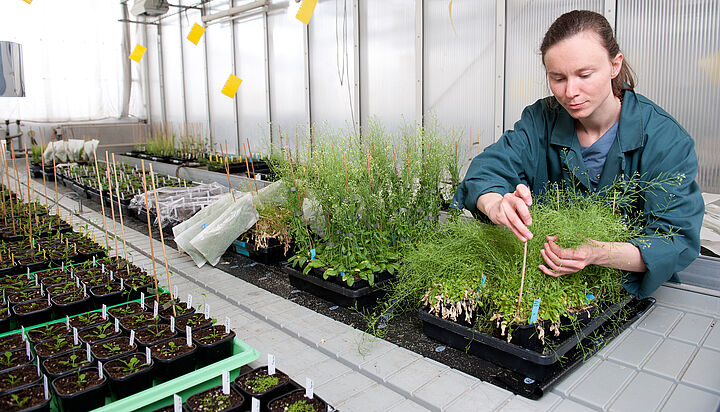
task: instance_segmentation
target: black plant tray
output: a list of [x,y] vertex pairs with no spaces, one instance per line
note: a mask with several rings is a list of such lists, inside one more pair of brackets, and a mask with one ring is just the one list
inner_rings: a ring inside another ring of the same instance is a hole
[[491,376],[492,383],[531,399],[538,399],[563,377],[571,372],[634,322],[655,303],[654,297],[641,300],[628,296],[625,300],[608,308],[584,326],[579,334],[574,334],[562,341],[553,349],[542,353],[527,349],[447,320],[429,314],[426,309],[419,309],[419,317],[423,324],[423,331],[425,335],[450,346],[491,361],[501,368],[496,375]]
[[266,264],[273,264],[287,259],[292,254],[293,246],[292,242],[286,255],[284,245],[274,238],[268,240],[268,247],[264,248],[258,248],[255,242],[237,240],[232,243],[233,249],[236,253],[250,258],[258,262]]
[[368,308],[376,304],[377,300],[383,296],[386,292],[385,288],[390,282],[394,281],[395,277],[386,272],[374,276],[376,280],[373,286],[364,285],[359,281],[355,283],[354,287],[349,287],[341,281],[332,278],[324,279],[313,270],[309,275],[305,275],[301,272],[288,266],[283,266],[283,270],[289,277],[290,282],[292,286],[305,291],[341,306],[346,307]]

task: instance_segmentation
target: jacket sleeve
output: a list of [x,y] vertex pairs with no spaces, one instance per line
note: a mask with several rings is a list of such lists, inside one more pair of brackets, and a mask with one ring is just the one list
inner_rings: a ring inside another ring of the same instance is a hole
[[521,183],[528,184],[528,165],[534,167],[540,160],[538,136],[545,134],[545,128],[547,113],[547,105],[542,99],[534,104],[525,108],[519,121],[515,123],[513,130],[506,131],[497,142],[489,146],[480,154],[473,159],[453,199],[453,205],[458,208],[465,208],[474,213],[478,212],[476,205],[479,196],[488,193],[498,193],[502,195],[514,191],[516,186]]
[[649,224],[645,230],[645,236],[630,241],[639,248],[647,269],[646,273],[630,273],[625,286],[629,292],[641,298],[648,296],[677,273],[686,267],[698,256],[700,247],[700,230],[704,213],[704,204],[698,185],[695,180],[698,169],[698,162],[693,141],[682,128],[669,118],[646,129],[646,135],[655,137],[649,139],[641,158],[641,164],[645,166],[639,172],[645,182],[658,177],[676,177],[674,183],[665,185],[660,189],[646,191],[643,216]]

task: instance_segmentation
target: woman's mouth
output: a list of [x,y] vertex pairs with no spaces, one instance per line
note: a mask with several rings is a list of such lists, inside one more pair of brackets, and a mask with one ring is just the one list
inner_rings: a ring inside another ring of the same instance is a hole
[[577,110],[582,108],[586,102],[579,102],[581,103],[569,104],[568,103],[568,108],[572,110]]

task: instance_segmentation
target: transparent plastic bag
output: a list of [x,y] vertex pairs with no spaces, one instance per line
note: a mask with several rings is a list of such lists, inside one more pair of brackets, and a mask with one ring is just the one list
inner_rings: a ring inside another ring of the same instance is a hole
[[[228,193],[228,189],[216,183],[210,183],[187,187],[165,187],[157,189],[159,212],[158,214],[155,209],[155,200],[151,191],[148,201],[149,210],[156,215],[155,223],[156,225],[159,219],[163,227],[168,226],[174,227],[182,222],[186,221],[199,211],[216,202],[224,195]],[[129,205],[130,209],[143,213],[145,212],[145,193],[134,196]],[[184,226],[177,233],[181,233]]]

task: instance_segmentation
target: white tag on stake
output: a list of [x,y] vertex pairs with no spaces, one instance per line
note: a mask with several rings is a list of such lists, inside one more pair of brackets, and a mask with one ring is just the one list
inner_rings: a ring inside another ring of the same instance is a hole
[[205,305],[204,315],[205,319],[209,319],[210,315],[210,305],[208,304]]
[[104,379],[103,365],[102,362],[98,361],[98,371],[99,377],[101,380]]
[[69,317],[70,316],[66,315],[66,320],[65,318],[66,322],[65,322],[66,324],[66,329],[70,329],[70,322]]
[[88,362],[92,362],[91,353],[91,348],[89,343],[86,343],[86,357]]
[[191,307],[192,307],[193,299],[193,298],[192,294],[188,294],[187,303],[188,308]]
[[141,292],[140,295],[140,302],[143,307],[145,306],[145,296],[144,292]]
[[23,341],[27,340],[26,339],[25,330],[24,326],[21,325],[21,336]]
[[174,412],[182,412],[182,398],[176,394],[173,395],[174,407]]
[[187,346],[192,346],[192,330],[190,326],[188,325],[186,325],[186,342]]
[[130,337],[129,344],[130,346],[134,346],[135,336],[135,330],[131,330],[130,333]]
[[115,325],[115,331],[116,333],[120,331],[119,319],[117,318],[115,318],[114,327]]
[[268,375],[273,375],[276,373],[275,362],[275,358],[273,354],[268,354]]
[[153,312],[153,317],[156,318],[158,317],[159,310],[158,301],[156,300],[154,301]]
[[43,376],[44,395],[44,396],[46,400],[50,399],[50,395],[48,385],[47,375],[43,375]]
[[178,286],[176,285],[174,286],[173,287],[173,299],[176,299],[178,297],[179,291]]
[[222,373],[222,380],[223,394],[225,395],[229,395],[230,393],[230,376],[229,371],[223,370]]
[[225,332],[226,334],[230,333],[230,318],[227,316],[226,315],[225,322]]
[[314,393],[314,388],[313,381],[308,377],[306,377],[306,382],[305,387],[306,391],[305,396],[310,399],[313,399]]
[[146,364],[150,364],[151,362],[151,352],[150,347],[146,347],[145,355],[146,357]]
[[253,397],[251,403],[251,412],[260,412],[260,402],[258,398]]
[[29,340],[27,340],[25,341],[26,345],[26,354],[28,359],[31,359],[31,349]]
[[38,358],[36,358],[37,374],[38,377],[41,376],[40,363],[40,359]]
[[79,344],[78,339],[78,329],[75,327],[73,327],[73,337],[74,345],[76,345],[77,346]]
[[172,316],[170,318],[170,326],[171,332],[175,333],[175,318],[176,317]]
[[102,316],[103,320],[107,320],[107,306],[106,304],[102,304]]

